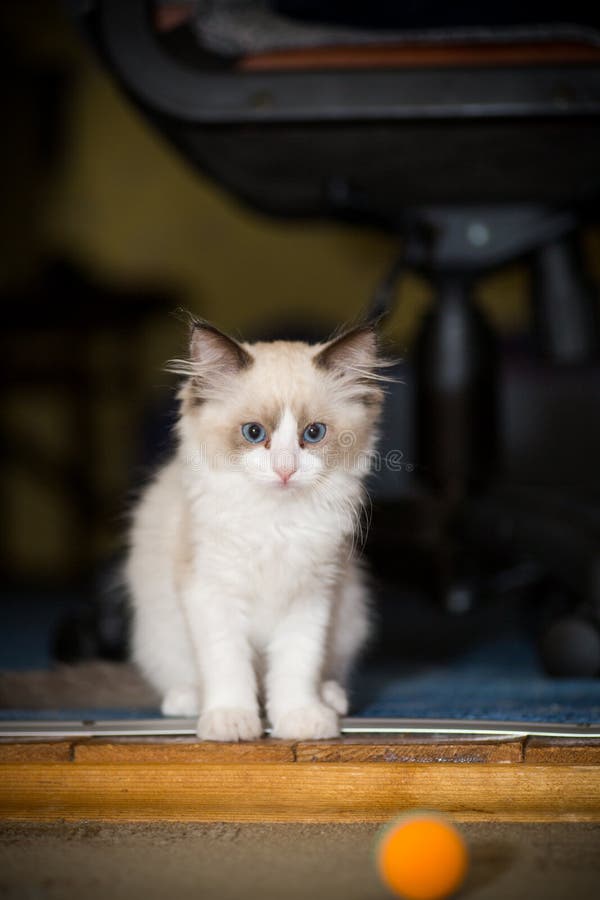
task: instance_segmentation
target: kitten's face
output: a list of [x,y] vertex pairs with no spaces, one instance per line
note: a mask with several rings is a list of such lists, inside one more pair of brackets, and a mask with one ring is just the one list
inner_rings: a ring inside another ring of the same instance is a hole
[[200,325],[193,330],[190,371],[194,372],[183,391],[181,428],[187,443],[197,446],[200,457],[213,470],[235,472],[270,491],[293,492],[324,484],[334,473],[342,471],[361,477],[366,473],[370,454],[374,446],[376,425],[383,395],[376,379],[377,365],[375,335],[370,328],[358,329],[324,345],[279,341],[269,343],[239,344],[208,326]]

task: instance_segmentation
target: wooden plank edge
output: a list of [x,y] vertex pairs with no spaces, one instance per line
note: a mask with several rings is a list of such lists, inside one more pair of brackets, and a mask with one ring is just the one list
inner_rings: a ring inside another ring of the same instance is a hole
[[46,764],[4,764],[0,780],[0,819],[50,821],[58,820],[232,822],[333,822],[384,821],[404,811],[417,808],[437,809],[459,820],[554,821],[600,821],[600,767],[590,766],[485,764],[458,766],[454,764],[361,764],[314,763],[310,765],[268,764],[233,764],[226,766],[203,764]]
[[328,741],[280,741],[267,738],[260,741],[236,743],[201,742],[191,737],[138,738],[132,737],[48,741],[32,739],[0,739],[0,765],[16,762],[39,763],[63,762],[88,763],[205,763],[224,764],[250,762],[259,764],[272,763],[415,763],[428,764],[452,762],[458,764],[509,763],[583,765],[600,765],[600,741],[559,738],[500,739],[488,738],[476,740],[457,739],[453,740],[419,736],[355,735]]
[[73,744],[70,740],[60,741],[43,741],[29,740],[27,741],[20,741],[0,742],[0,765],[11,763],[39,763],[72,762],[74,758],[74,749]]
[[179,764],[177,763],[227,765],[231,764],[250,763],[262,765],[277,763],[295,763],[295,742],[266,739],[253,742],[226,743],[173,738],[158,741],[151,739],[97,739],[93,738],[74,742],[72,761],[77,764],[111,763],[120,765],[129,763],[148,764]]
[[420,763],[425,764],[451,762],[459,764],[501,763],[521,763],[524,758],[524,739],[511,740],[491,738],[475,740],[442,740],[424,736],[358,735],[326,741],[284,741],[267,738],[260,741],[235,743],[203,742],[190,737],[148,738],[89,738],[58,742],[0,740],[0,764],[15,762],[35,763],[69,761],[77,763],[176,763],[180,762],[226,764],[244,762],[263,763],[307,763],[324,762],[351,763]]
[[587,741],[568,739],[530,738],[525,743],[524,758],[525,763],[542,764],[561,764],[570,766],[577,765],[595,765],[600,766],[600,741]]
[[522,763],[524,758],[524,739],[509,740],[493,739],[470,741],[465,739],[447,740],[428,740],[421,735],[403,739],[380,735],[369,737],[350,736],[332,741],[306,741],[296,743],[295,758],[297,763],[419,763],[424,765],[450,763],[461,765],[495,763]]

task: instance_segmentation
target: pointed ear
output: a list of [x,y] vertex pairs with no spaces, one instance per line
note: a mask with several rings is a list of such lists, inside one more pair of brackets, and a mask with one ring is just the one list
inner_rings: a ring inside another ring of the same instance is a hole
[[208,374],[215,375],[233,375],[249,366],[253,361],[252,356],[235,340],[208,323],[194,320],[192,324],[190,339],[190,361],[193,368],[201,377]]
[[185,380],[178,394],[184,413],[207,399],[222,397],[224,391],[229,391],[236,383],[233,377],[254,363],[254,358],[242,345],[210,324],[190,317],[190,334],[189,353],[187,359],[173,359],[166,365],[166,371],[183,376]]
[[319,367],[343,374],[360,376],[377,367],[378,346],[376,330],[372,324],[364,324],[350,330],[327,343],[324,348],[317,353],[314,360]]

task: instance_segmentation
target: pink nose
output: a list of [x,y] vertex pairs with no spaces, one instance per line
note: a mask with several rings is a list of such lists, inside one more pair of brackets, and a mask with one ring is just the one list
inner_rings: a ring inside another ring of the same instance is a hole
[[282,483],[286,484],[297,469],[297,462],[294,454],[285,449],[273,454],[271,461],[273,470],[278,476]]
[[274,467],[274,471],[278,476],[283,484],[287,483],[296,470],[295,466],[289,466],[278,466]]

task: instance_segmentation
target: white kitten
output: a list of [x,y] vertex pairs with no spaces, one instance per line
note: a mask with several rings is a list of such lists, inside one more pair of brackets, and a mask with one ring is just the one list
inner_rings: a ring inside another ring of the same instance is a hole
[[133,656],[145,675],[161,691],[164,715],[199,716],[198,735],[207,740],[235,741],[258,738],[262,733],[259,704],[262,700],[275,737],[297,739],[331,738],[339,733],[338,716],[347,713],[345,685],[350,668],[368,633],[367,594],[361,571],[353,555],[364,494],[363,482],[374,445],[382,398],[375,334],[371,326],[361,326],[323,345],[282,341],[241,345],[206,323],[194,322],[189,361],[176,361],[172,368],[187,377],[180,394],[179,446],[175,456],[146,490],[134,514],[127,578],[133,602]]

